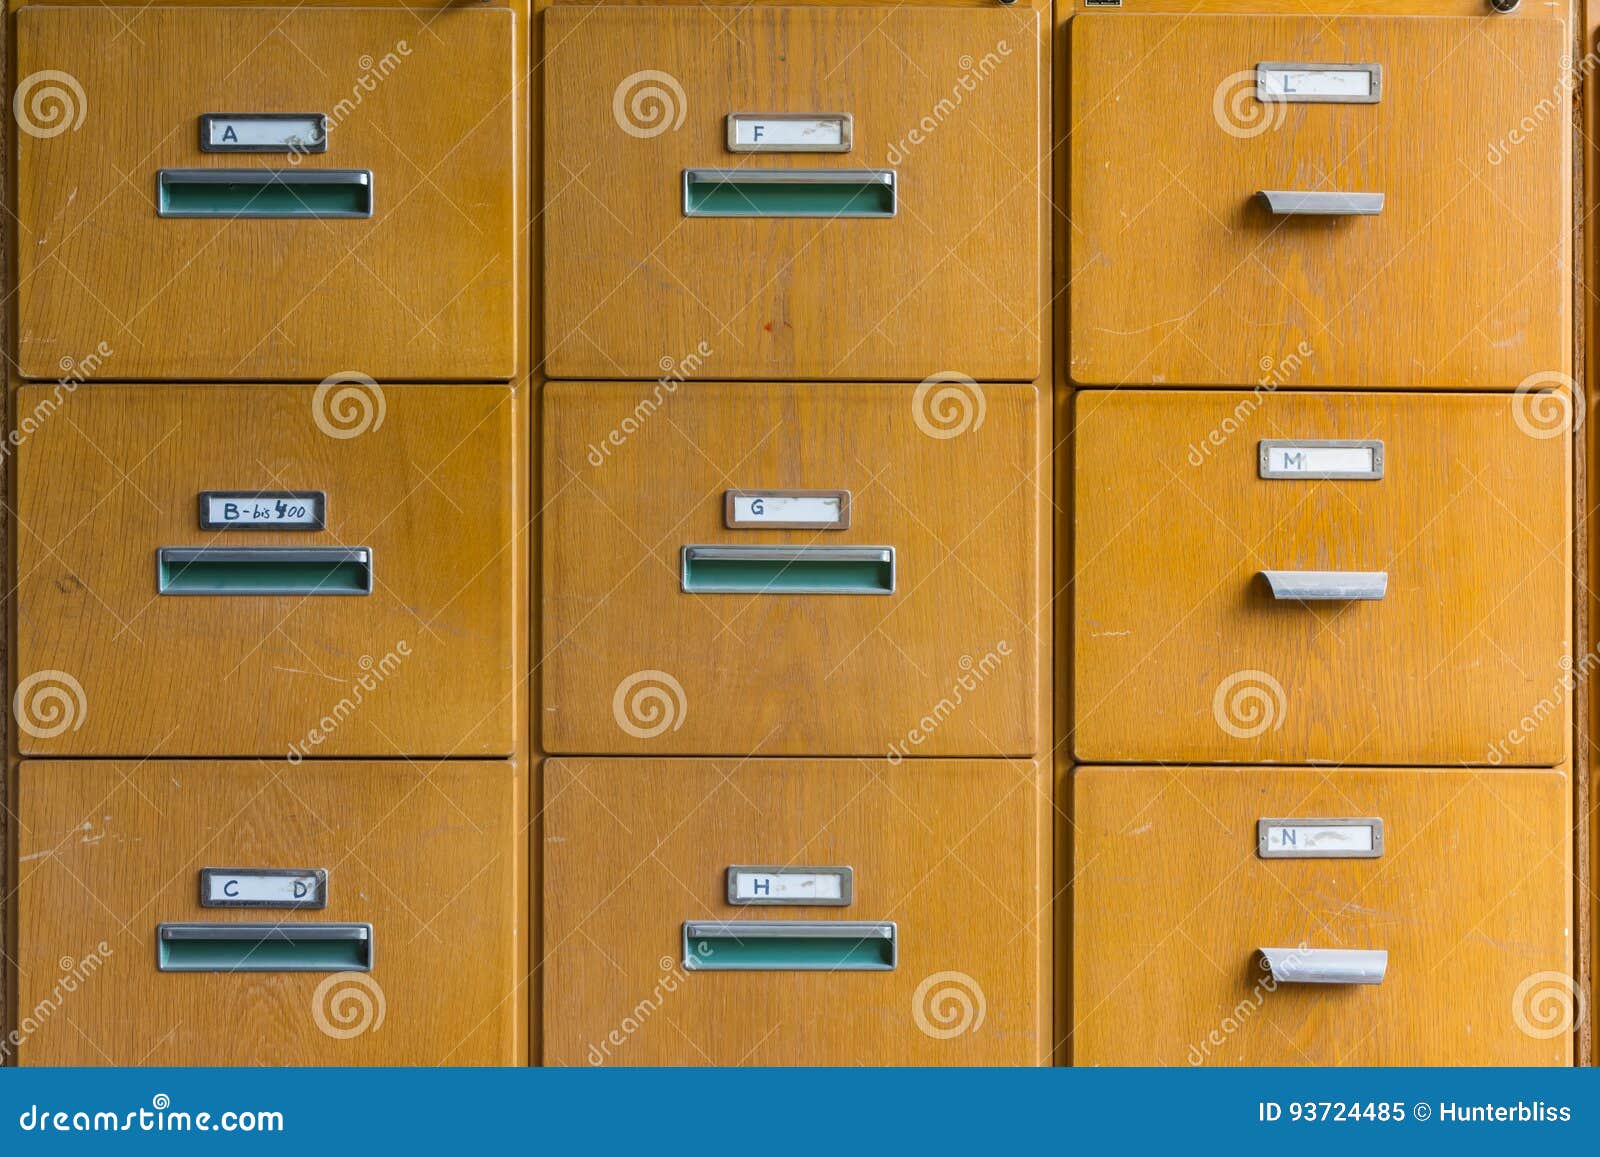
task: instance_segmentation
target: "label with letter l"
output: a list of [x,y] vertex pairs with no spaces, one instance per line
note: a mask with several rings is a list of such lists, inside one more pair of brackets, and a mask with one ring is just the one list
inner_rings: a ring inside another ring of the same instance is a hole
[[1262,479],[1333,479],[1378,480],[1384,476],[1384,443],[1380,440],[1285,440],[1265,439],[1258,444],[1259,474]]
[[325,908],[327,901],[327,873],[325,869],[255,869],[203,868],[200,873],[200,904],[204,907],[263,908]]
[[325,493],[318,491],[205,491],[199,495],[199,524],[202,529],[221,530],[255,529],[274,530],[323,530],[325,525]]
[[732,152],[842,153],[850,151],[852,146],[852,118],[850,114],[758,113],[733,113],[727,117],[727,149]]
[[804,529],[823,530],[846,529],[850,526],[849,491],[767,490],[728,490],[725,495],[725,525],[731,529]]
[[853,898],[853,869],[849,867],[782,866],[729,866],[727,873],[727,903],[735,905],[780,905],[849,906]]
[[1378,858],[1384,854],[1383,820],[1376,817],[1361,818],[1266,818],[1258,820],[1258,855],[1262,858]]

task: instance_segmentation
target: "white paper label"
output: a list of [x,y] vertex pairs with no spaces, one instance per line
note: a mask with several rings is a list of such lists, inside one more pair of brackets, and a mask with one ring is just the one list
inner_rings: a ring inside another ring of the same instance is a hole
[[260,149],[291,151],[310,150],[322,144],[322,118],[318,116],[300,116],[287,115],[269,117],[212,117],[205,122],[207,146],[218,151]]
[[1266,448],[1265,472],[1274,476],[1292,475],[1321,476],[1341,474],[1368,474],[1376,471],[1375,448],[1371,446],[1343,446],[1276,444]]
[[1266,830],[1265,852],[1290,855],[1295,854],[1313,856],[1320,853],[1339,852],[1370,852],[1374,850],[1374,828],[1369,824],[1324,826],[1314,825],[1285,824],[1268,826]]
[[849,118],[843,115],[791,116],[766,116],[751,114],[732,114],[730,118],[728,146],[735,151],[764,151],[825,152],[847,151],[850,145]]
[[735,495],[733,499],[733,521],[740,524],[781,523],[797,523],[824,526],[831,526],[839,521],[842,501],[836,496],[785,496]]
[[734,873],[734,887],[732,899],[741,902],[836,902],[842,899],[842,876],[835,872],[820,873],[799,871],[795,872],[765,873],[739,871]]
[[1262,68],[1257,71],[1258,100],[1289,99],[1311,100],[1336,98],[1346,100],[1372,97],[1374,73],[1365,69],[1322,70],[1313,68],[1297,69],[1272,69]]
[[322,522],[321,502],[318,497],[295,496],[267,493],[252,496],[244,493],[206,494],[204,501],[206,514],[204,525],[209,528],[266,527],[290,529],[320,529]]
[[290,875],[241,872],[236,874],[209,874],[204,877],[206,903],[217,906],[249,904],[295,906],[322,903],[321,880],[316,873]]

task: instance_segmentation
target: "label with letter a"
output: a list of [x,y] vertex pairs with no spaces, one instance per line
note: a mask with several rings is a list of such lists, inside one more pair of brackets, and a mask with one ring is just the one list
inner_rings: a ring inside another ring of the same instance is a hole
[[296,114],[243,113],[239,114],[203,114],[200,119],[200,146],[203,152],[298,153],[322,153],[327,149],[327,117],[320,113]]
[[327,900],[327,874],[325,869],[239,869],[205,868],[200,873],[200,904],[205,907],[294,908],[325,908]]
[[299,491],[205,491],[200,496],[200,528],[217,530],[256,529],[277,530],[323,530],[325,523],[325,496],[323,492]]
[[853,870],[848,867],[779,867],[734,866],[728,869],[727,886],[727,903],[739,905],[786,905],[847,906],[852,902]]

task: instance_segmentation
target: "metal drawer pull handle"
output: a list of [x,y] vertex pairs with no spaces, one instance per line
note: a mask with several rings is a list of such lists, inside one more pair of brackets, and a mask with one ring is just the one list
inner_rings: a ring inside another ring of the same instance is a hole
[[163,923],[158,926],[158,968],[163,971],[188,972],[222,972],[371,971],[374,953],[373,925],[361,923]]
[[1265,200],[1272,213],[1279,215],[1358,216],[1379,215],[1384,206],[1386,196],[1382,193],[1272,190],[1262,190],[1257,195]]
[[685,969],[699,971],[890,971],[897,966],[897,924],[891,921],[804,921],[758,920],[754,921],[688,921],[683,924],[683,961]]
[[372,552],[367,548],[321,547],[188,548],[166,547],[158,549],[158,592],[163,595],[370,595],[374,586]]
[[802,594],[892,594],[896,586],[894,547],[768,546],[743,546],[688,545],[682,548],[681,582],[684,593]]
[[686,169],[683,173],[683,213],[690,217],[835,218],[893,218],[897,209],[896,171],[888,169],[782,169]]
[[202,168],[198,169],[161,169],[158,174],[158,216],[173,218],[370,218],[373,213],[373,184],[371,170],[343,169],[292,170]]
[[1373,985],[1382,983],[1385,977],[1388,960],[1387,950],[1308,949],[1310,948],[1264,948],[1258,949],[1274,979],[1281,983],[1307,983],[1337,985]]
[[1282,601],[1328,601],[1381,600],[1386,596],[1388,572],[1330,571],[1260,571],[1267,582],[1275,599]]

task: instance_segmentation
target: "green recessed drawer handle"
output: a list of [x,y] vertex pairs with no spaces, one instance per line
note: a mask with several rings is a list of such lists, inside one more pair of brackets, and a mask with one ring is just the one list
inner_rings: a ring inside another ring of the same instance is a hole
[[158,549],[158,592],[163,595],[369,595],[373,588],[373,553],[367,548],[321,547],[188,548],[167,547]]
[[371,971],[374,954],[374,938],[371,924],[309,923],[163,923],[158,926],[158,968],[163,971],[212,972]]
[[754,921],[688,921],[683,924],[683,964],[688,971],[891,971],[897,967],[897,925],[891,921],[808,921],[758,920]]
[[346,169],[317,169],[299,170],[188,168],[158,171],[158,214],[166,218],[370,218],[373,212],[373,182],[370,170]]
[[685,593],[810,594],[893,594],[896,585],[895,552],[893,547],[759,546],[739,547],[691,544],[682,548],[681,583]]
[[848,218],[893,218],[897,210],[897,183],[894,169],[789,169],[686,169],[683,173],[683,212],[688,217]]

